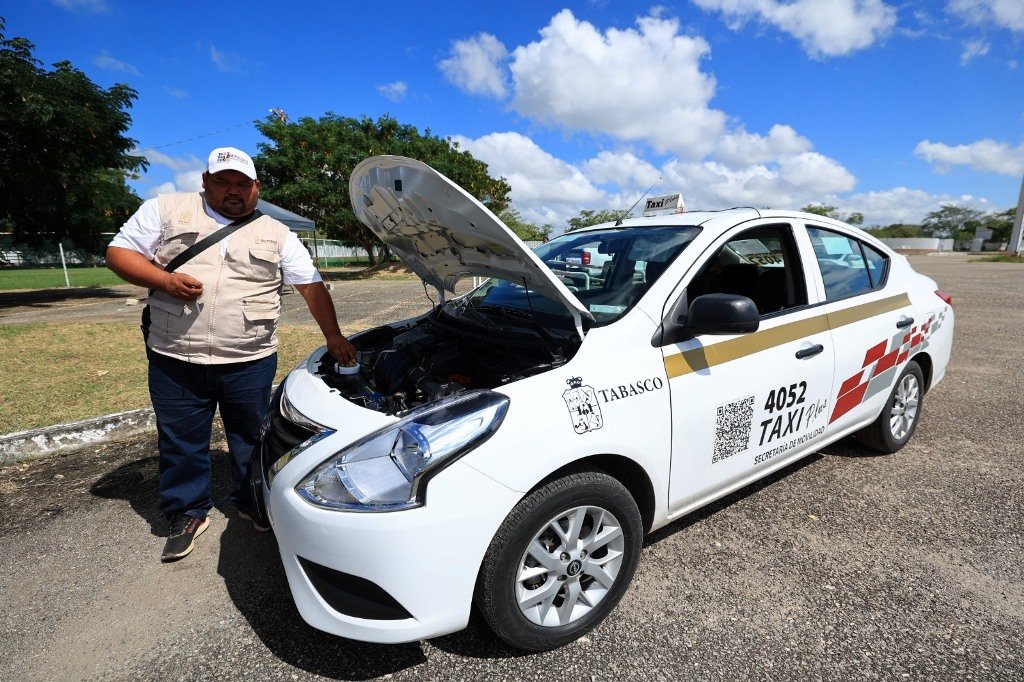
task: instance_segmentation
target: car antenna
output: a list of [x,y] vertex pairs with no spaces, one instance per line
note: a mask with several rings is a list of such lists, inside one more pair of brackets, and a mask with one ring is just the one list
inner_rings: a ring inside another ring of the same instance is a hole
[[616,220],[615,225],[616,227],[621,226],[624,220],[640,202],[642,200],[646,197],[661,180],[662,176],[659,177],[641,196],[635,203]]

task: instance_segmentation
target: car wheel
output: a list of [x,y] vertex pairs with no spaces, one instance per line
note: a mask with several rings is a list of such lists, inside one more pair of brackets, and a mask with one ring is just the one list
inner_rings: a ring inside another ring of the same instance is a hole
[[870,447],[885,453],[894,453],[904,446],[910,439],[914,432],[919,419],[923,403],[924,387],[923,373],[918,364],[911,360],[898,378],[877,420],[857,434],[858,439]]
[[598,625],[615,606],[627,588],[635,570],[641,548],[642,522],[635,500],[621,483],[604,473],[586,470],[549,482],[527,496],[510,513],[493,538],[482,565],[476,592],[476,602],[488,624],[501,639],[522,650],[540,651],[559,647],[580,637]]

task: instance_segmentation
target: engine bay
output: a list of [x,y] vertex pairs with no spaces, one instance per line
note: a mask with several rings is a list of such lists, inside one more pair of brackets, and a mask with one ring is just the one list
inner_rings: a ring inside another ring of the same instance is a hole
[[577,347],[568,340],[560,345],[536,336],[532,342],[509,343],[508,332],[502,334],[473,332],[438,322],[436,311],[405,326],[383,326],[354,336],[351,340],[357,351],[357,366],[340,367],[329,353],[323,355],[316,372],[327,385],[349,401],[368,409],[399,416],[416,407],[464,390],[494,388],[565,364]]

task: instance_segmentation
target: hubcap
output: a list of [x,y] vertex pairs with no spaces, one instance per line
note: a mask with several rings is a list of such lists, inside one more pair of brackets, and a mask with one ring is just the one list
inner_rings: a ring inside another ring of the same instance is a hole
[[547,627],[562,626],[581,618],[607,596],[618,575],[622,564],[625,542],[621,526],[612,513],[599,507],[581,506],[562,513],[548,521],[530,542],[520,560],[515,587],[516,600],[523,615],[535,624]]
[[920,384],[914,375],[908,374],[900,380],[895,392],[890,417],[890,430],[893,437],[898,441],[904,439],[910,431],[917,417],[920,397]]

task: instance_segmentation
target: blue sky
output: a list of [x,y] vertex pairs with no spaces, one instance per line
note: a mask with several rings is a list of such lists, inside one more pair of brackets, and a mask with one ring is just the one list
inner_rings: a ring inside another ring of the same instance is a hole
[[454,139],[511,182],[513,202],[528,220],[560,226],[582,208],[627,207],[656,180],[655,194],[682,191],[690,208],[720,208],[737,205],[796,209],[812,201],[866,214],[866,225],[918,220],[944,203],[967,204],[987,211],[1015,207],[1024,171],[1024,0],[688,0],[655,4],[607,0],[559,4],[455,2],[156,3],[109,0],[23,0],[3,9],[8,35],[31,39],[45,65],[66,58],[103,86],[125,81],[138,91],[130,134],[152,165],[133,185],[143,198],[161,191],[196,190],[205,158],[212,147],[232,144],[255,154],[263,138],[250,123],[278,107],[293,121],[332,112],[346,116],[391,114],[398,120]]

